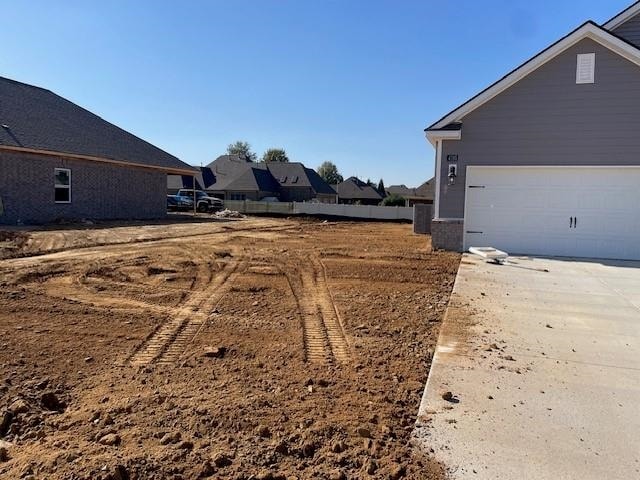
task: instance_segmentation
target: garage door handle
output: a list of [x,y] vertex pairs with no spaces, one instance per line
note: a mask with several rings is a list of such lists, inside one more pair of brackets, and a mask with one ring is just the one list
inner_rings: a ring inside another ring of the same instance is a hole
[[574,228],[577,228],[577,217],[575,217],[574,220]]
[[574,221],[573,217],[570,217],[570,228],[573,228],[573,221]]

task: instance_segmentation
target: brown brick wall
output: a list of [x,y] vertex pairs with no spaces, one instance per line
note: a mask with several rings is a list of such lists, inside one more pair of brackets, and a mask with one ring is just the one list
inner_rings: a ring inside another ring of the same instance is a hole
[[[77,220],[82,219],[147,219],[166,217],[166,195],[167,181],[165,173],[153,170],[125,167],[104,163],[22,153],[2,152],[0,156],[0,194],[4,207],[4,213],[0,218],[0,224],[38,224],[51,222],[61,219]],[[71,168],[72,202],[68,204],[55,203],[54,198],[54,168]]]

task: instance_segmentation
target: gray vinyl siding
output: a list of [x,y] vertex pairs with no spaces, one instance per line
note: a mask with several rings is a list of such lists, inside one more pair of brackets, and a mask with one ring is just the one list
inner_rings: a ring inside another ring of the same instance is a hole
[[[439,218],[462,218],[464,214],[465,172],[468,165],[640,165],[640,68],[591,40],[585,39],[567,50],[462,119],[462,139],[443,141]],[[576,84],[576,54],[596,52],[595,84]],[[447,157],[450,153],[458,155],[458,177],[452,187],[447,181]]]
[[612,31],[616,35],[624,39],[638,47],[640,47],[640,15],[636,15]]
[[[147,219],[166,217],[166,174],[162,172],[95,162],[64,159],[58,157],[1,152],[0,157],[0,194],[4,207],[4,214],[0,216],[0,224],[15,224],[19,222],[26,224],[41,224],[63,219],[75,220],[84,219]],[[71,168],[72,201],[68,204],[54,203],[54,168]]]

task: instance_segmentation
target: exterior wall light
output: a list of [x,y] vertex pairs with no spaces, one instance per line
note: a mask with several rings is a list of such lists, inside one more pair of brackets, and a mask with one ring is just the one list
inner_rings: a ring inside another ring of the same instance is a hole
[[453,164],[455,165],[449,165],[448,168],[448,183],[449,185],[453,185],[455,184],[455,180],[457,176],[457,165]]

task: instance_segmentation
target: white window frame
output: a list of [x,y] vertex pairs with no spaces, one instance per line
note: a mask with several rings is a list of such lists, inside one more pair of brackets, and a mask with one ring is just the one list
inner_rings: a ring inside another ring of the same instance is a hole
[[[576,84],[591,84],[595,83],[595,71],[596,53],[584,53],[582,54],[577,54],[576,77]],[[588,58],[590,62],[589,64],[590,68],[589,75],[586,79],[581,79],[581,68],[583,59],[587,59]]]
[[[70,204],[72,201],[72,174],[71,169],[67,168],[54,168],[54,199],[55,203],[60,204]],[[60,188],[63,189],[68,189],[69,195],[69,201],[61,201],[55,200],[55,190]],[[59,185],[56,180],[56,174],[60,171],[67,172],[69,180],[69,185]]]

